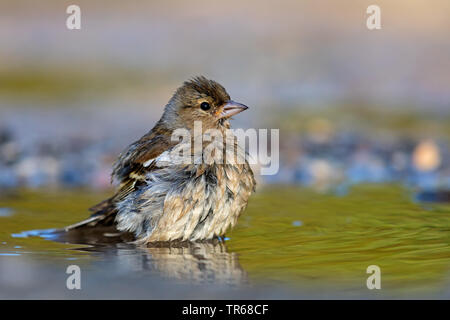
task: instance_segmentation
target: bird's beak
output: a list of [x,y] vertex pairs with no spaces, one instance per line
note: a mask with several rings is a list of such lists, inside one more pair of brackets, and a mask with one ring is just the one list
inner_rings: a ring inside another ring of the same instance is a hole
[[226,103],[223,106],[219,115],[219,119],[225,118],[229,118],[249,108],[245,105],[231,100]]

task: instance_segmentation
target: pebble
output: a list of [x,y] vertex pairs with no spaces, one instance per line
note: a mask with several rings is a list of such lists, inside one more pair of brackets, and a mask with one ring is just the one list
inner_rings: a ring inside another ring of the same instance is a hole
[[414,150],[412,157],[413,163],[416,169],[420,171],[432,171],[436,169],[440,166],[441,162],[441,155],[439,147],[436,143],[432,140],[427,139],[427,140],[420,141]]
[[[285,143],[280,142],[280,170],[276,175],[259,177],[262,184],[276,184],[285,183],[312,187],[321,192],[333,191],[338,195],[345,195],[350,185],[362,183],[384,183],[397,182],[425,190],[450,190],[450,153],[445,143],[430,139],[417,140],[392,137],[388,140],[352,132],[337,132],[332,124],[322,119],[317,119],[308,127],[305,135],[293,135],[283,138]],[[101,189],[110,188],[109,179],[112,162],[120,150],[119,146],[114,145],[113,140],[99,141],[74,137],[66,143],[47,141],[21,147],[11,131],[0,128],[0,188],[9,188],[26,187],[34,188],[51,186],[72,187],[87,187]]]

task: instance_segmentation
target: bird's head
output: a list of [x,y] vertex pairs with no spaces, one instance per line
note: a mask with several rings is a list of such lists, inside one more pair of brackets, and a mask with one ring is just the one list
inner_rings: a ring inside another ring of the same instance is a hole
[[242,104],[232,101],[229,95],[223,86],[216,82],[201,76],[185,82],[182,86],[178,88],[165,108],[162,120],[165,125],[171,129],[183,128],[192,129],[195,121],[201,121],[203,129],[229,128],[229,124],[228,119],[233,116],[249,108]]

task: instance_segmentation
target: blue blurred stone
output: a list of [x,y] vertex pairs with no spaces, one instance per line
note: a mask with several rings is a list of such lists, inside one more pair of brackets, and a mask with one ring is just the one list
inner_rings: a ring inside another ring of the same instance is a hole
[[391,181],[391,176],[387,167],[380,164],[367,162],[365,163],[358,162],[354,163],[351,163],[346,172],[348,179],[351,183],[361,183],[365,182],[378,183]]
[[430,190],[426,190],[428,191],[423,191],[418,193],[416,196],[416,200],[422,202],[442,202],[446,203],[450,202],[450,190],[435,190],[437,191]]
[[0,166],[0,187],[7,188],[13,188],[18,187],[19,183],[18,177],[16,175],[14,171],[10,168],[2,166]]
[[414,186],[423,189],[429,190],[438,188],[440,183],[440,175],[438,171],[432,171],[426,172],[422,171],[412,170],[411,173],[408,178],[407,181]]
[[60,180],[65,185],[74,187],[75,186],[81,186],[87,183],[83,173],[75,168],[67,168],[67,167],[63,169],[61,173]]

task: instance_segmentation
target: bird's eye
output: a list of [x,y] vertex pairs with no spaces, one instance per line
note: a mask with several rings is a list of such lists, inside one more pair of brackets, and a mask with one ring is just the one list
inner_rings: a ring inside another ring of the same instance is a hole
[[211,108],[210,104],[206,102],[202,102],[200,106],[202,110],[206,111],[210,109]]

